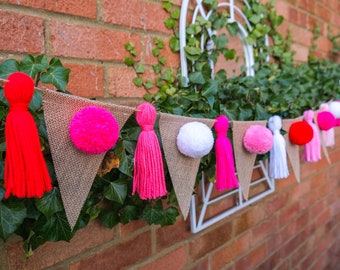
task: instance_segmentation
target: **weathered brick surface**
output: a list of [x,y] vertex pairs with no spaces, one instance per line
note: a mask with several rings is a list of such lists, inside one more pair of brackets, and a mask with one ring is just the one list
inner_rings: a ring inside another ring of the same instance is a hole
[[129,54],[125,50],[125,43],[132,42],[136,45],[136,49],[140,52],[140,38],[138,35],[131,33],[104,29],[97,27],[90,27],[77,24],[70,24],[61,22],[53,21],[50,25],[52,53],[57,56],[77,58],[103,60],[121,60]]
[[187,257],[187,250],[186,246],[183,246],[179,248],[164,255],[158,259],[154,260],[146,265],[141,267],[138,267],[139,270],[158,270],[160,269],[165,270],[184,269],[184,267],[188,264]]
[[79,96],[92,98],[95,97],[100,97],[104,96],[104,69],[102,66],[94,65],[89,65],[81,64],[77,65],[73,64],[69,65],[64,65],[72,70],[69,78],[69,82],[67,86],[67,90],[73,94]]
[[120,0],[111,1],[109,0],[103,0],[102,5],[103,21],[118,25],[122,25],[133,28],[139,28],[145,30],[149,30],[158,32],[171,33],[166,28],[163,23],[163,21],[166,16],[166,12],[162,8],[160,4],[156,4],[143,0],[128,0],[130,1]]
[[61,0],[56,1],[42,0],[33,0],[35,1],[27,0],[19,0],[21,1],[13,0],[3,0],[3,2],[30,7],[38,9],[46,10],[59,13],[68,14],[92,18],[96,18],[96,13],[97,9],[96,4],[96,0],[79,0],[75,1]]
[[0,51],[16,52],[21,53],[44,53],[44,36],[43,19],[25,15],[7,12],[0,10],[0,31],[2,38],[2,42],[0,42]]
[[132,265],[140,261],[147,259],[151,254],[151,237],[150,232],[145,232],[131,239],[118,243],[117,244],[107,248],[99,251],[92,255],[86,258],[80,260],[71,264],[69,269],[72,270],[112,269],[121,269],[130,265]]
[[23,242],[18,242],[10,243],[6,245],[8,259],[11,270],[38,269],[43,269],[52,266],[57,263],[79,254],[95,247],[111,241],[115,238],[115,230],[111,229],[103,228],[103,226],[97,222],[92,222],[84,229],[78,231],[74,238],[71,239],[70,243],[62,241],[54,243],[48,242],[43,245],[34,251],[34,256],[30,257],[27,261],[24,261],[23,256]]
[[[55,269],[168,269],[205,270],[209,269],[240,270],[247,269],[276,270],[337,269],[340,262],[339,226],[340,222],[340,190],[339,185],[340,161],[340,129],[336,128],[336,147],[328,148],[331,164],[324,158],[317,163],[308,163],[301,160],[301,183],[297,183],[292,171],[288,178],[276,181],[276,192],[195,235],[190,232],[189,221],[179,217],[174,225],[169,227],[149,226],[145,221],[135,221],[125,225],[119,225],[111,230],[93,222],[85,229],[79,231],[70,242],[47,243],[37,249],[32,257],[25,263],[22,259],[22,241],[15,239],[0,245],[0,270],[17,269],[32,270],[49,268]],[[132,106],[139,104],[146,90],[135,87],[131,80],[136,76],[132,68],[124,67],[124,57],[129,55],[124,49],[125,42],[133,42],[138,52],[137,59],[147,66],[143,78],[155,78],[150,66],[158,61],[152,55],[153,37],[164,39],[166,46],[162,53],[167,58],[167,67],[178,68],[179,56],[171,52],[167,42],[172,33],[164,27],[163,20],[166,16],[161,0],[149,0],[111,1],[107,0],[51,1],[5,0],[0,2],[0,30],[3,39],[0,45],[0,60],[11,58],[21,59],[27,53],[59,57],[71,71],[68,88],[73,94],[85,97],[96,97],[103,101]],[[276,0],[276,11],[287,19],[278,30],[285,36],[288,29],[292,32],[292,47],[296,52],[294,59],[299,62],[307,60],[313,29],[320,25],[320,37],[316,42],[318,48],[315,53],[317,57],[331,57],[336,60],[340,57],[330,53],[331,45],[327,37],[329,25],[333,34],[340,32],[340,1],[322,0]],[[212,216],[231,204],[227,201],[213,206],[208,212]],[[228,62],[228,71],[237,67]],[[182,0],[174,0],[175,5],[181,6]],[[188,20],[193,15],[189,11]]]

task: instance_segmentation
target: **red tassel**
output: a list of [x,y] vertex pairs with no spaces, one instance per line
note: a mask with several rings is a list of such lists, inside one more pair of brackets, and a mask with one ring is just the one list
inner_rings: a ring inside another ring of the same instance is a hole
[[41,149],[37,127],[32,116],[28,110],[28,106],[33,95],[34,91],[34,81],[27,75],[20,72],[15,72],[8,77],[8,81],[5,85],[4,90],[4,94],[9,103],[9,112],[6,119],[5,129],[6,143],[6,156],[5,161],[4,184],[6,191],[4,198],[8,198],[11,195],[21,198],[42,197],[45,191],[50,191],[52,188],[51,181]]
[[228,128],[229,124],[227,116],[220,116],[216,118],[214,126],[217,136],[215,144],[216,160],[216,189],[221,191],[225,189],[231,189],[239,187],[236,177],[235,173],[233,153],[231,144],[229,140],[226,135]]
[[162,156],[157,136],[154,130],[154,124],[156,120],[156,109],[149,103],[145,102],[137,107],[136,119],[142,130],[138,138],[134,156],[134,167],[133,190],[132,194],[138,193],[141,199],[154,199],[166,195],[167,191],[166,190],[164,172]]

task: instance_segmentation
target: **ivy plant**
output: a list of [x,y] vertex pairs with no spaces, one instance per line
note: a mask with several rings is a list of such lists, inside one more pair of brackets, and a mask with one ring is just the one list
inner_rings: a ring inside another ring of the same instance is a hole
[[[196,22],[187,26],[187,45],[185,49],[189,68],[189,82],[180,76],[179,70],[167,67],[167,60],[164,53],[165,41],[155,37],[152,53],[157,60],[153,65],[145,65],[137,59],[138,52],[133,43],[127,41],[125,48],[131,55],[124,59],[126,65],[134,69],[137,74],[132,83],[146,90],[144,99],[154,104],[159,111],[186,116],[213,118],[223,113],[233,120],[259,120],[266,119],[273,114],[278,114],[285,118],[299,117],[305,109],[316,109],[321,102],[340,98],[338,81],[340,72],[340,68],[338,64],[325,59],[318,59],[314,57],[316,33],[310,50],[310,56],[307,63],[295,64],[293,60],[294,52],[290,47],[291,43],[289,31],[285,36],[277,31],[284,18],[276,14],[274,2],[260,3],[255,0],[248,0],[249,6],[244,6],[243,10],[250,22],[252,29],[247,38],[247,42],[254,45],[255,65],[255,76],[246,76],[244,67],[240,75],[228,74],[224,69],[218,70],[212,75],[211,63],[215,64],[221,56],[227,61],[237,61],[238,57],[234,48],[230,47],[229,38],[237,35],[239,28],[238,23],[228,23],[226,11],[218,8],[218,0],[203,0],[203,4],[214,11],[208,20],[198,15]],[[138,136],[141,130],[133,114],[122,128],[117,144],[107,154],[101,167],[98,172],[74,230],[69,227],[63,207],[49,147],[47,134],[41,107],[42,99],[40,92],[36,91],[29,107],[38,127],[45,158],[53,181],[53,190],[39,199],[19,199],[12,197],[4,199],[3,180],[0,180],[0,238],[6,240],[14,233],[23,237],[26,256],[32,255],[32,251],[47,241],[69,241],[78,229],[84,227],[92,219],[99,219],[104,226],[111,228],[120,223],[125,224],[137,219],[145,220],[148,224],[169,225],[173,224],[179,215],[176,198],[165,163],[165,172],[168,194],[159,200],[142,201],[137,194],[132,196],[133,156]],[[64,67],[58,58],[47,59],[44,55],[35,56],[29,55],[18,61],[10,58],[0,64],[0,78],[6,79],[11,72],[20,71],[30,74],[38,88],[41,84],[53,86],[59,91],[67,92],[67,86],[70,70]],[[179,53],[179,8],[173,4],[173,0],[163,0],[163,7],[169,16],[164,19],[164,25],[174,33],[169,40],[169,44],[174,53]],[[3,95],[3,89],[0,87],[0,179],[3,179],[4,164],[6,148],[4,133],[4,123],[8,110],[8,104]],[[200,171],[205,171],[212,180],[214,175],[214,156],[213,152],[202,159]],[[148,69],[154,72],[154,79],[144,77]],[[201,50],[200,42],[211,47],[211,51]],[[214,34],[210,37],[208,29],[213,29]],[[266,44],[269,37],[271,46]]]
[[[42,198],[20,199],[13,197],[4,200],[4,166],[6,150],[4,130],[5,122],[8,111],[8,103],[5,98],[3,88],[0,88],[0,152],[0,238],[6,241],[10,235],[14,233],[21,236],[24,241],[25,257],[30,256],[35,249],[47,241],[68,241],[73,237],[77,230],[87,225],[89,221],[98,218],[104,226],[111,228],[120,223],[124,224],[140,218],[151,224],[168,225],[173,224],[179,214],[176,207],[177,203],[171,184],[167,184],[168,196],[159,200],[145,201],[141,200],[138,195],[132,196],[131,186],[133,171],[133,155],[138,136],[141,131],[133,115],[121,131],[121,137],[113,150],[108,152],[102,165],[95,179],[91,190],[81,212],[76,227],[72,231],[67,220],[53,166],[42,108],[42,96],[39,90],[36,90],[29,106],[29,111],[33,116],[38,128],[44,156],[53,180],[53,188],[51,192],[46,192]],[[35,82],[35,86],[46,85],[65,93],[70,94],[66,89],[69,77],[70,70],[64,67],[58,58],[47,59],[43,54],[38,56],[28,55],[20,61],[9,59],[0,64],[0,78],[5,79],[13,72],[20,71],[30,75]],[[168,206],[164,203],[164,199],[168,202]]]

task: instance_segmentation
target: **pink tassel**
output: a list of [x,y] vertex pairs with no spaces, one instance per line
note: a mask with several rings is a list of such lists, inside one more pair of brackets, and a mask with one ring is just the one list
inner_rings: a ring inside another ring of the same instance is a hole
[[[334,127],[332,127],[327,130],[321,130],[321,134],[324,144],[324,146],[329,147],[333,146],[335,145],[334,132]],[[322,112],[328,112],[330,113],[329,109],[329,105],[326,103],[322,103],[320,106],[321,113]],[[334,126],[336,125],[336,120],[334,120]],[[319,115],[321,114],[318,114],[318,123],[319,121]],[[336,118],[333,115],[334,119]]]
[[227,189],[231,189],[239,187],[239,185],[236,178],[234,166],[234,161],[232,147],[230,142],[226,135],[228,129],[229,123],[228,118],[224,115],[217,117],[214,126],[215,131],[216,129],[217,136],[215,144],[216,160],[216,189],[220,191]]
[[313,136],[312,140],[305,145],[303,155],[303,159],[308,162],[315,162],[321,159],[321,146],[320,139],[317,127],[316,126],[313,121],[314,117],[314,113],[312,110],[308,110],[304,112],[303,117],[304,115],[304,120],[312,127],[313,131]]
[[136,117],[137,123],[141,126],[142,130],[138,138],[134,156],[134,162],[133,195],[137,192],[141,199],[154,199],[166,195],[167,191],[166,189],[162,156],[157,136],[154,130],[154,124],[156,120],[156,109],[149,103],[145,102],[137,107]]

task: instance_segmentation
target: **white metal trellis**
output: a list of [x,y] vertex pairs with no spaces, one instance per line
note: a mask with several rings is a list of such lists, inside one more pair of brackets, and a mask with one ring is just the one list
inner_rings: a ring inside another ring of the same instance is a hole
[[[242,187],[221,194],[212,198],[214,183],[209,183],[206,189],[204,175],[203,173],[201,184],[201,210],[198,211],[196,195],[192,195],[190,210],[191,232],[196,233],[216,223],[239,210],[272,193],[275,189],[275,184],[274,179],[270,178],[268,174],[268,164],[260,160],[257,165],[254,166],[254,170],[257,169],[261,170],[263,175],[251,182],[250,187],[255,186],[261,183],[266,183],[267,187],[265,190],[252,196],[247,200],[243,200]],[[239,15],[244,21],[249,32],[251,30],[251,26],[243,12],[235,5],[234,0],[231,0],[227,2],[222,2],[218,4],[218,8],[229,8],[229,16],[228,21],[229,23],[236,22],[239,27],[239,31],[238,35],[243,46],[245,61],[246,72],[247,76],[254,76],[255,73],[253,68],[254,64],[253,46],[247,43],[246,40],[248,33],[246,29],[241,23],[236,20],[236,15]],[[183,0],[182,2],[180,20],[180,56],[182,76],[188,80],[188,70],[187,61],[185,53],[186,39],[186,22],[188,10],[188,7],[190,0]],[[209,206],[216,203],[232,197],[236,198],[234,205],[219,213],[210,217],[207,217],[207,211]],[[194,23],[199,15],[208,20],[212,13],[212,11],[207,11],[204,9],[202,0],[196,0],[196,6],[193,13],[192,23]],[[208,29],[208,34],[211,38],[215,33],[211,29]],[[244,4],[249,8],[250,6],[248,2],[244,0]],[[208,49],[204,48],[205,44],[201,44],[201,50]],[[213,71],[213,63],[210,63]]]

